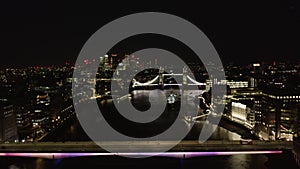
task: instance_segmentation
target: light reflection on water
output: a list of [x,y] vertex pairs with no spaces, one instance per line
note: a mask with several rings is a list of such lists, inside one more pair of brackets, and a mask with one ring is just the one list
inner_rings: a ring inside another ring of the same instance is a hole
[[231,140],[229,141],[239,140],[241,139],[241,135],[238,134],[230,131],[222,127],[215,125],[216,128],[215,131],[210,138],[211,139],[215,139],[215,140],[219,139],[224,140]]
[[40,158],[31,158],[13,157],[1,157],[0,162],[0,168],[3,169],[54,169],[55,167],[55,161],[57,160],[51,160]]
[[265,165],[265,164],[268,160],[267,156],[261,155],[254,156],[242,154],[240,155],[229,156],[227,159],[226,166],[231,169],[231,168],[234,169],[268,169]]
[[52,160],[37,158],[28,158],[8,157],[4,157],[0,159],[0,168],[3,169],[66,169],[70,168],[74,169],[91,168],[123,168],[121,169],[130,168],[130,169],[139,168],[151,169],[158,168],[170,168],[175,169],[179,168],[194,169],[198,168],[217,169],[270,169],[285,168],[292,169],[297,168],[294,162],[290,153],[286,154],[270,155],[257,154],[255,155],[243,154],[235,155],[213,156],[207,156],[184,159],[171,158],[157,157],[146,158],[142,159],[119,157],[114,156],[110,157],[101,156],[89,157],[81,157],[71,158]]

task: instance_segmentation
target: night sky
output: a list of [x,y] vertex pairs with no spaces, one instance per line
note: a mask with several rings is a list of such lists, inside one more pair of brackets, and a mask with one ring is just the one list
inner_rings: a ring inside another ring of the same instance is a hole
[[[176,15],[185,19],[191,22],[197,26],[206,34],[213,44],[218,52],[223,62],[246,63],[260,61],[266,61],[281,60],[294,62],[299,61],[300,51],[300,2],[297,0],[286,0],[278,1],[275,0],[271,1],[252,1],[246,2],[234,1],[218,3],[192,3],[188,1],[171,2],[162,4],[158,1],[142,1],[139,3],[114,2],[104,4],[92,3],[76,3],[55,4],[45,1],[34,1],[26,2],[20,1],[6,2],[2,3],[0,12],[1,16],[1,66],[7,67],[42,65],[63,64],[68,60],[74,63],[80,50],[89,37],[102,26],[107,23],[122,16],[138,12],[147,12],[151,11],[168,13]],[[149,42],[157,44],[154,37],[154,41],[148,40],[148,42],[142,40],[136,44],[144,44],[145,47],[149,46]]]

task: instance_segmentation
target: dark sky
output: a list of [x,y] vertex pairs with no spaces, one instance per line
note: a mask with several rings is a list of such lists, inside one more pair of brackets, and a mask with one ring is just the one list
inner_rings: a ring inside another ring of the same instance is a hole
[[19,66],[40,65],[63,64],[66,60],[75,61],[80,50],[84,43],[91,35],[105,24],[124,15],[140,12],[152,11],[170,13],[186,19],[196,25],[206,34],[213,44],[224,62],[246,63],[249,62],[278,60],[299,61],[300,51],[300,4],[299,0],[285,0],[279,1],[274,0],[270,1],[236,1],[224,2],[194,3],[187,1],[172,2],[162,4],[161,1],[140,1],[140,3],[116,2],[112,2],[104,4],[94,3],[76,3],[72,2],[61,4],[53,4],[47,1],[6,2],[2,3],[0,11],[1,17],[1,62],[0,66]]

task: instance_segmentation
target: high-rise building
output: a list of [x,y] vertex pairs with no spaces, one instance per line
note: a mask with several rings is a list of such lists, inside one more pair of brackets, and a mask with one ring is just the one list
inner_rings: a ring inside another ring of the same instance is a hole
[[[251,111],[254,111],[254,123],[256,124],[260,124],[261,122],[261,104],[262,92],[259,90],[252,88],[239,88],[235,89],[230,89],[229,95],[227,96],[230,96],[231,100],[237,99],[246,101],[249,100],[249,102],[253,102],[255,103],[251,106],[248,105],[249,108],[251,108]],[[230,107],[231,107],[231,105],[227,105]],[[231,108],[228,109],[231,110]],[[239,100],[238,102],[240,102]]]
[[253,88],[257,88],[257,79],[256,79],[252,77],[249,79],[249,87]]
[[297,126],[297,130],[295,136],[294,134],[293,142],[294,146],[293,147],[293,152],[296,163],[300,166],[300,112],[298,109],[297,116],[298,114]]
[[269,138],[274,140],[281,139],[291,141],[293,140],[293,136],[296,131],[297,127],[298,112],[300,109],[300,94],[295,91],[291,92],[278,90],[274,91],[270,90],[263,92],[262,100],[262,123],[268,130]]
[[0,101],[0,141],[3,142],[7,142],[5,141],[11,142],[17,140],[18,140],[18,136],[16,122],[16,118],[15,114],[13,110],[13,106],[7,101]]
[[254,108],[254,100],[250,99],[245,100],[243,99],[233,99],[236,100],[232,102],[231,109],[231,120],[241,124],[250,129],[251,129],[254,127],[255,123],[255,112],[253,106]]

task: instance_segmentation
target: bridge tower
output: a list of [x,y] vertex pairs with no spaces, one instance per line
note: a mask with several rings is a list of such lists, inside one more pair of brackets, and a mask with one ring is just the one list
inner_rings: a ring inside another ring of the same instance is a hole
[[90,94],[91,98],[96,98],[96,92],[95,88],[90,88],[91,90],[91,96]]
[[159,71],[159,80],[158,84],[161,89],[165,88],[164,87],[164,78],[163,74],[164,72],[164,68],[160,66]]
[[183,73],[182,78],[183,78],[182,85],[185,86],[188,84],[187,79],[187,69],[184,65],[183,70],[183,71],[182,75]]

